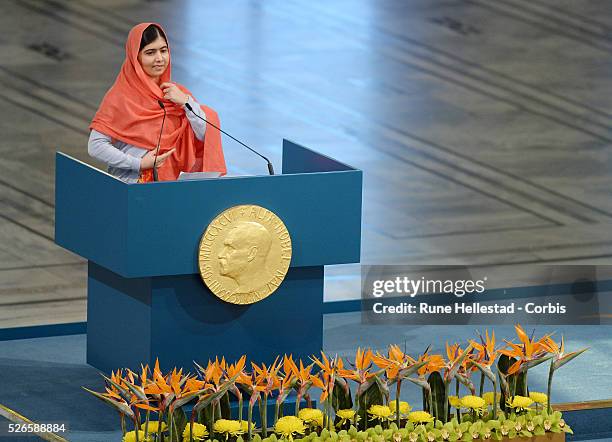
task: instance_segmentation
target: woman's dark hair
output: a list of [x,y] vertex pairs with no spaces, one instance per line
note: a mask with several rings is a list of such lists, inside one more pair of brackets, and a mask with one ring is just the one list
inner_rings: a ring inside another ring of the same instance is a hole
[[140,44],[139,51],[143,49],[147,45],[155,41],[158,37],[162,37],[167,43],[167,39],[162,29],[157,26],[152,24],[147,27],[143,32]]

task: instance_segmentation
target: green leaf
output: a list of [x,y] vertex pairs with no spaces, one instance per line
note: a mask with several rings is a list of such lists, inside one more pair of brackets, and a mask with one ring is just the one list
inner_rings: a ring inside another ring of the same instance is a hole
[[426,360],[418,362],[405,369],[399,371],[398,376],[399,377],[403,378],[407,378],[415,373],[422,367],[428,363],[428,362],[429,361]]
[[[141,401],[148,403],[148,398],[144,392],[142,388],[140,388],[133,384],[125,380],[125,384],[132,393]],[[116,386],[118,385],[112,381],[108,378],[104,376],[105,380],[106,380]]]
[[556,370],[569,362],[581,354],[589,349],[590,348],[585,348],[574,352],[572,352],[565,355],[559,359],[553,362],[553,370]]
[[469,354],[472,349],[472,344],[470,344],[465,350],[462,354],[453,364],[449,370],[445,373],[444,380],[445,383],[449,383],[452,381],[462,364],[465,359]]
[[127,402],[131,402],[131,396],[128,391],[121,386],[117,383],[113,381],[109,378],[104,375],[104,374],[100,373],[100,375],[104,378],[107,383],[114,387],[122,398]]
[[171,405],[172,409],[177,409],[181,407],[206,390],[202,389],[203,390],[198,390],[191,393],[181,398],[174,401]]
[[534,360],[529,361],[525,363],[521,366],[521,371],[524,372],[552,358],[554,356],[551,354],[549,354],[545,356]]
[[114,408],[119,412],[131,418],[134,418],[134,413],[130,407],[126,403],[122,403],[104,396],[101,394],[94,391],[90,390],[85,387],[81,387],[86,391],[93,395],[104,402],[108,405]]
[[356,400],[358,400],[358,415],[360,419],[358,423],[358,428],[362,430],[365,429],[368,423],[368,418],[366,410],[373,405],[384,405],[383,395],[378,385],[374,382],[370,384],[368,389],[364,391],[364,393],[359,396],[356,396]]
[[431,407],[429,411],[432,416],[437,419],[445,421],[447,420],[443,417],[444,412],[444,405],[447,400],[446,395],[446,390],[443,378],[442,377],[439,372],[432,372],[428,378],[428,382],[431,389],[432,395],[432,402]]
[[386,382],[383,380],[377,375],[374,376],[376,383],[377,384],[387,403],[389,402],[390,396],[389,388]]
[[231,419],[231,409],[229,393],[229,388],[228,390],[222,397],[220,401],[221,411],[221,417],[225,419]]
[[[182,408],[179,408],[174,410],[172,417],[173,430],[172,431],[172,439],[164,439],[165,441],[170,442],[182,442],[182,435],[186,426],[188,422],[186,415]],[[170,429],[170,420],[168,415],[166,418],[166,423]]]
[[336,412],[343,409],[351,409],[353,406],[353,399],[352,401],[351,391],[346,382],[343,378],[336,378],[336,382],[332,391],[331,399],[331,403],[333,408]]
[[495,382],[496,378],[496,377],[492,370],[487,366],[479,363],[475,361],[472,361],[471,364],[475,366],[493,383]]
[[196,413],[203,408],[207,406],[211,403],[221,398],[229,389],[233,384],[240,374],[237,374],[230,379],[221,384],[221,385],[217,391],[203,395],[194,406],[193,408]]

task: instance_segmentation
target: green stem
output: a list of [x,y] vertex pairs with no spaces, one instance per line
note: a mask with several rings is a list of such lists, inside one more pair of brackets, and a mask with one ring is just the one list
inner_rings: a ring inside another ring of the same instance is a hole
[[[460,385],[458,379],[456,379],[455,386],[455,391],[457,398],[459,398],[460,390]],[[456,409],[456,414],[458,423],[461,423],[461,418],[460,407]]]
[[134,418],[135,436],[136,442],[139,442],[139,438],[140,422],[140,416],[137,410],[136,410]]
[[295,411],[295,416],[297,417],[299,412],[300,406],[301,397],[301,393],[299,390],[296,396]]
[[279,416],[280,403],[277,401],[275,405],[275,412],[274,416],[273,425],[274,426],[278,420]]
[[448,400],[450,389],[450,382],[451,381],[443,383],[445,384],[445,391],[443,411],[443,415],[441,421],[445,424],[448,420],[448,404],[449,406]]
[[144,433],[145,431],[144,437],[145,435],[145,440],[147,439],[149,434],[148,431],[150,414],[150,410],[147,410],[145,422],[145,428]]
[[243,398],[241,394],[238,399],[238,419],[241,423],[242,422],[243,408]]
[[364,394],[363,396],[364,400],[364,426],[367,431],[368,428],[368,414],[367,399],[367,395]]
[[260,411],[262,432],[262,437],[265,438],[267,437],[267,401],[268,395],[267,392],[264,396],[263,401],[260,402],[260,407],[261,407]]
[[401,428],[400,403],[401,382],[401,378],[397,380],[396,393],[396,424],[399,430]]
[[192,410],[192,411],[189,424],[189,431],[190,437],[189,442],[193,442],[193,426],[195,419],[196,415],[195,410]]
[[330,402],[328,409],[328,414],[329,412],[328,419],[328,427],[329,431],[333,431],[334,427],[333,428],[334,422],[333,417],[332,417],[334,409],[333,404],[333,396],[332,399]]
[[125,414],[121,413],[120,414],[121,425],[123,436],[125,436],[126,432]]
[[494,379],[493,384],[493,395],[494,393],[493,400],[493,419],[497,419],[497,408],[498,404],[497,393],[497,383]]
[[434,413],[433,408],[433,394],[431,389],[430,387],[427,391],[428,396],[427,396],[429,404],[429,410],[431,415],[433,416]]
[[[502,375],[498,368],[499,389],[500,391],[500,402],[502,403],[500,406],[502,409],[505,418],[508,418],[507,405],[506,407],[505,403],[508,399],[507,391],[505,390],[504,385],[504,379],[502,379]],[[506,382],[507,384],[507,380],[506,378]]]
[[479,394],[481,398],[483,396],[484,390],[485,376],[483,372],[481,372],[480,383],[479,390]]
[[168,415],[168,419],[169,435],[169,440],[172,441],[173,439],[173,414],[171,410],[170,411]]
[[554,367],[552,359],[551,362],[549,372],[547,390],[547,413],[550,415],[552,411],[551,402],[551,394],[552,380],[554,372]]
[[248,416],[247,414],[248,422],[248,440],[251,441],[252,439],[252,420],[253,404],[250,400],[248,406]]
[[163,412],[160,410],[158,414],[158,428],[157,441],[160,442],[162,441],[162,428],[163,416]]
[[329,405],[328,404],[328,400],[325,400],[323,404],[323,424],[322,428],[327,428],[328,422],[328,409]]

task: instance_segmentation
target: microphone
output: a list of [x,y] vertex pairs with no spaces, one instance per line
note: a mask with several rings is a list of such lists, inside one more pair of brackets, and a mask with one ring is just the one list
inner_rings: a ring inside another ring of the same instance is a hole
[[198,118],[205,122],[229,137],[254,153],[266,161],[268,169],[270,175],[274,175],[274,169],[272,164],[270,160],[254,149],[248,146],[242,142],[226,132],[222,130],[218,127],[212,123],[205,119],[200,116],[194,111],[189,103],[185,103],[185,107],[190,111]]
[[158,181],[158,173],[156,167],[156,162],[160,146],[161,138],[165,121],[166,115],[166,110],[164,105],[162,101],[161,100],[157,100],[158,104],[163,111],[164,113],[161,126],[157,144],[156,151],[154,159],[153,172],[153,179],[154,181]]

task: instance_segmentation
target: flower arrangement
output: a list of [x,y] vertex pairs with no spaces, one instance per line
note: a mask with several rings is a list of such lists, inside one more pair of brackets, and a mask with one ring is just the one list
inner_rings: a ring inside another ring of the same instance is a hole
[[[124,442],[189,442],[210,440],[240,442],[275,442],[279,439],[313,441],[415,441],[501,440],[505,438],[544,436],[547,432],[572,433],[559,412],[552,412],[550,402],[553,374],[587,349],[566,353],[563,337],[558,345],[549,334],[539,339],[527,335],[518,323],[515,327],[518,341],[505,340],[505,345],[496,348],[495,333],[480,335],[478,340],[470,340],[464,349],[458,344],[446,345],[446,358],[427,349],[421,355],[411,356],[392,344],[386,354],[358,349],[353,361],[346,362],[338,356],[312,356],[309,364],[286,355],[277,358],[271,365],[251,363],[251,371],[246,370],[246,355],[231,365],[223,359],[208,362],[205,367],[195,363],[195,375],[176,368],[167,373],[161,372],[158,360],[154,367],[142,366],[139,373],[124,368],[104,377],[105,389],[102,393],[84,389],[119,412]],[[549,360],[550,364],[547,393],[528,391],[528,370]],[[406,381],[420,388],[423,396],[423,410],[416,410],[408,403],[400,400],[401,387]],[[284,417],[284,403],[292,392],[296,398],[294,413]],[[319,390],[322,409],[314,408],[310,393],[313,388]],[[229,405],[231,395],[238,403],[238,419],[232,421]],[[253,413],[256,403],[261,422],[273,424],[254,428]],[[269,398],[274,404],[273,420],[266,417]],[[478,394],[472,377],[474,373],[480,373]],[[242,413],[244,397],[248,398],[246,420]],[[471,394],[460,396],[460,384],[467,388]],[[483,392],[487,380],[491,383],[492,391]],[[349,384],[352,380],[357,386],[352,392]],[[455,396],[449,393],[454,382]],[[391,397],[391,388],[395,386],[395,397]],[[306,407],[300,409],[302,401],[306,401]],[[127,431],[130,420],[133,430]]]

